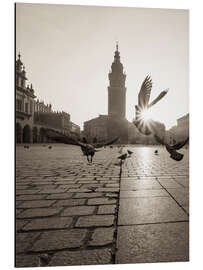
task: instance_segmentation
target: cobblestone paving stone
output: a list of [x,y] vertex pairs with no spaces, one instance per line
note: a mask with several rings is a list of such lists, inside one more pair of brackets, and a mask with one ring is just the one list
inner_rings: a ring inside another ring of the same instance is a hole
[[[16,267],[33,266],[55,266],[72,265],[147,262],[180,260],[188,260],[187,238],[189,206],[188,152],[184,149],[185,157],[181,162],[172,161],[168,154],[162,147],[158,147],[160,155],[154,156],[154,147],[127,147],[135,153],[124,162],[121,180],[119,176],[120,169],[117,158],[119,154],[118,147],[101,149],[95,156],[93,164],[88,164],[79,147],[58,144],[49,149],[40,145],[31,145],[29,149],[25,149],[21,146],[17,146],[16,175]],[[169,251],[177,246],[177,253]],[[156,249],[160,242],[161,247]],[[175,239],[176,234],[180,235]]]

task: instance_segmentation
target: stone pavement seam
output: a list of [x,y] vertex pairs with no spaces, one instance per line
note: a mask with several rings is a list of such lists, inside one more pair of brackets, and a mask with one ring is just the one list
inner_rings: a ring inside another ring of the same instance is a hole
[[173,197],[175,196],[171,196],[173,195],[163,186],[158,179],[157,177],[156,181],[157,179],[157,183],[158,181],[159,183],[163,188],[170,196],[176,203],[187,215],[188,216],[189,216],[188,212],[184,209],[182,205]]

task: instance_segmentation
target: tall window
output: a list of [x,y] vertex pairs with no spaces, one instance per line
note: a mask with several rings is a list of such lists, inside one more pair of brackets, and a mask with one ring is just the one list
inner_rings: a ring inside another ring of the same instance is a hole
[[30,101],[30,114],[32,114],[33,110],[33,103],[34,102]]
[[21,78],[22,77],[18,76],[18,86],[22,85],[21,84]]
[[16,107],[17,111],[22,111],[22,100],[18,99],[16,101]]
[[25,112],[28,113],[28,103],[25,103]]

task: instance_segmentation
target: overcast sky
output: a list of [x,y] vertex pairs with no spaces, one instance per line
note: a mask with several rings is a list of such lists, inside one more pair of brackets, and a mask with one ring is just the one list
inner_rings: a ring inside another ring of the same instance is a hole
[[108,75],[113,60],[116,44],[118,40],[121,58],[126,74],[127,99],[126,106],[126,118],[131,121],[134,116],[134,106],[137,102],[138,93],[143,80],[150,73],[153,83],[151,99],[155,98],[163,89],[170,88],[169,92],[161,102],[152,111],[154,119],[165,123],[167,129],[175,124],[176,119],[189,112],[189,51],[188,34],[189,14],[187,10],[101,7],[60,5],[36,4],[22,4],[18,3],[16,9],[16,52],[21,52],[21,58],[26,68],[28,82],[33,84],[37,97],[52,105],[55,110],[63,110],[71,114],[71,120],[82,127],[84,121],[94,118],[101,114],[107,114],[108,110],[107,93],[107,88],[109,84]]

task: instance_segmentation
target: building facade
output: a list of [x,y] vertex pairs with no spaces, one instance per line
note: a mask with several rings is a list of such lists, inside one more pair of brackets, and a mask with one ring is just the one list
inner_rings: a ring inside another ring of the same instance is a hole
[[108,115],[99,115],[99,117],[92,119],[88,121],[84,122],[84,135],[86,138],[88,142],[94,142],[92,141],[96,138],[97,141],[106,141],[108,138],[107,121],[108,123]]
[[19,53],[16,63],[16,143],[39,143],[50,142],[50,140],[46,138],[45,134],[44,129],[47,128],[58,131],[66,135],[80,137],[80,127],[72,122],[70,120],[70,114],[63,111],[61,112],[56,112],[52,110],[52,104],[45,104],[44,101],[35,100],[36,98],[32,84],[29,86],[26,82],[27,80],[25,68],[21,60],[21,56]]
[[179,141],[181,141],[189,137],[189,113],[177,119],[177,124],[170,129],[166,132],[167,136],[167,141],[171,144],[173,144]]
[[34,109],[34,101],[36,96],[34,95],[34,91],[33,87],[28,85],[26,87],[26,80],[27,80],[25,68],[21,60],[21,56],[19,53],[18,58],[16,62],[16,141],[19,143],[23,142],[27,143],[32,142],[33,138],[33,134],[32,129],[34,122],[33,123]]

